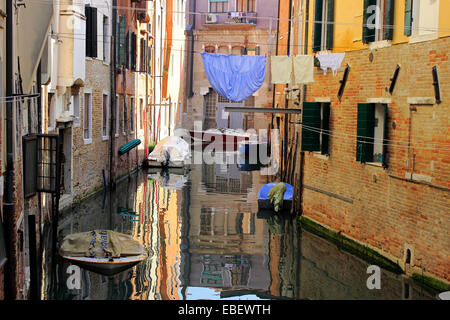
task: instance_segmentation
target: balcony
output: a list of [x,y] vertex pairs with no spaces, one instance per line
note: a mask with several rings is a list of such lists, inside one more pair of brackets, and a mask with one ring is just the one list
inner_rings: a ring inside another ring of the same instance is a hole
[[257,26],[257,12],[228,12],[226,13],[208,13],[202,15],[202,25],[209,29],[223,29],[227,28],[238,29],[251,29]]

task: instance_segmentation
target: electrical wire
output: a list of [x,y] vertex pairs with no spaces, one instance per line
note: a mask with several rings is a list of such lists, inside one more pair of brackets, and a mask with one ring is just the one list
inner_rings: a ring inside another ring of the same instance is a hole
[[[376,27],[376,24],[372,23],[368,24],[364,24],[351,22],[323,21],[309,20],[301,19],[300,16],[292,18],[283,18],[263,16],[257,16],[255,17],[248,17],[251,19],[256,19],[280,21],[289,21],[293,22],[297,21],[300,23],[308,23],[315,24],[317,23],[329,25],[340,25],[355,26],[372,27]],[[118,6],[102,5],[98,4],[94,7],[99,8],[115,9],[125,11],[140,11],[144,12],[153,11],[153,8],[150,10],[146,8],[140,8],[125,6]],[[206,12],[178,11],[180,10],[167,10],[163,7],[161,11],[165,13],[178,13],[188,15],[206,15],[211,14],[220,15],[224,15],[228,16],[230,14],[227,12],[220,12],[216,13]],[[68,1],[68,2],[54,0],[33,0],[33,3],[38,3],[43,4],[54,5],[55,1],[60,5],[73,5],[84,6],[85,2]],[[418,27],[414,30],[437,32],[450,32],[450,28],[442,28]],[[392,29],[398,28],[403,29],[405,25],[398,25],[394,24],[390,25],[385,24],[381,26],[385,28]]]

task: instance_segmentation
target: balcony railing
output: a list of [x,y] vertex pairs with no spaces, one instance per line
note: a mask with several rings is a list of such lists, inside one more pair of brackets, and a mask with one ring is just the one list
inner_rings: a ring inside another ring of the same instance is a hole
[[203,24],[210,25],[257,25],[257,12],[228,12],[226,13],[208,13],[203,15]]

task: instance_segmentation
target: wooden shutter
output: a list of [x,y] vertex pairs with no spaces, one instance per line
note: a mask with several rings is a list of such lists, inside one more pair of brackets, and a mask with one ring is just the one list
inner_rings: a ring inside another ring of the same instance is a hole
[[329,132],[330,124],[330,103],[323,103],[322,106],[322,124],[321,126],[324,131],[322,131],[321,136],[321,153],[327,155],[329,154],[329,136],[330,138]]
[[85,6],[86,26],[86,35],[85,39],[86,39],[85,47],[86,51],[86,55],[87,57],[91,57],[92,51],[92,44],[91,46],[92,40],[92,25],[91,20],[92,22],[92,8],[89,6]]
[[386,0],[385,7],[384,19],[385,23],[384,30],[384,40],[393,40],[394,26],[394,0]]
[[302,121],[302,139],[301,143],[302,151],[321,151],[320,144],[320,139],[321,119],[320,103],[312,102],[303,102]]
[[327,21],[328,23],[326,29],[326,49],[328,50],[332,50],[333,46],[333,42],[334,36],[333,32],[334,32],[334,4],[334,0],[328,0],[327,11]]
[[92,7],[91,26],[92,31],[91,42],[91,57],[96,58],[97,58],[98,54],[98,48],[97,50],[98,44],[98,35],[97,12],[97,8]]
[[130,53],[130,32],[128,31],[126,35],[126,51],[125,49],[126,57],[126,68],[129,69],[130,69],[131,64]]
[[119,55],[118,64],[124,66],[126,65],[127,57],[127,46],[126,25],[126,16],[122,14],[120,21],[118,29],[118,33],[119,51],[118,49]]
[[[375,41],[375,32],[376,30],[374,25],[370,27],[368,26],[369,18],[370,18],[377,13],[374,11],[368,12],[369,7],[372,6],[376,6],[378,1],[374,0],[364,0],[363,24],[363,34],[362,39],[363,43],[367,43]],[[373,19],[370,19],[371,23]]]
[[373,162],[374,144],[374,134],[375,112],[375,104],[369,103],[358,103],[357,124],[357,133],[356,156],[356,160],[360,162]]
[[313,40],[313,52],[316,52],[321,50],[322,31],[323,7],[323,0],[316,0],[315,3],[315,9],[314,22],[315,20],[313,31],[314,29]]
[[384,127],[383,142],[383,146],[382,163],[384,168],[387,168],[388,166],[387,162],[388,158],[387,154],[388,152],[388,142],[389,138],[388,133],[389,128],[388,123],[389,111],[388,106],[386,103],[384,106]]
[[135,33],[133,31],[131,39],[131,69],[136,72],[137,51],[137,37]]
[[412,22],[413,0],[405,0],[405,9],[404,28],[404,35],[409,36],[411,36],[412,32]]

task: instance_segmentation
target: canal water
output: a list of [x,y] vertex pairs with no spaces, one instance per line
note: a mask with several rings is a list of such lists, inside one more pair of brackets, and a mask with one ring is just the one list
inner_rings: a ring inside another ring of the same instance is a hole
[[270,179],[256,171],[241,171],[237,165],[194,165],[190,172],[169,175],[141,170],[119,182],[115,192],[99,193],[63,213],[58,222],[58,240],[69,234],[97,229],[107,229],[131,235],[147,249],[148,258],[132,268],[112,276],[107,276],[83,269],[74,270],[70,263],[57,255],[52,259],[51,236],[47,234],[43,259],[42,299],[85,300],[128,300],[255,299],[428,299],[433,298],[407,278],[382,269],[380,289],[368,289],[366,282],[371,274],[367,273],[368,263],[361,259],[341,250],[327,241],[300,228],[294,216],[269,216],[258,213],[257,192]]

